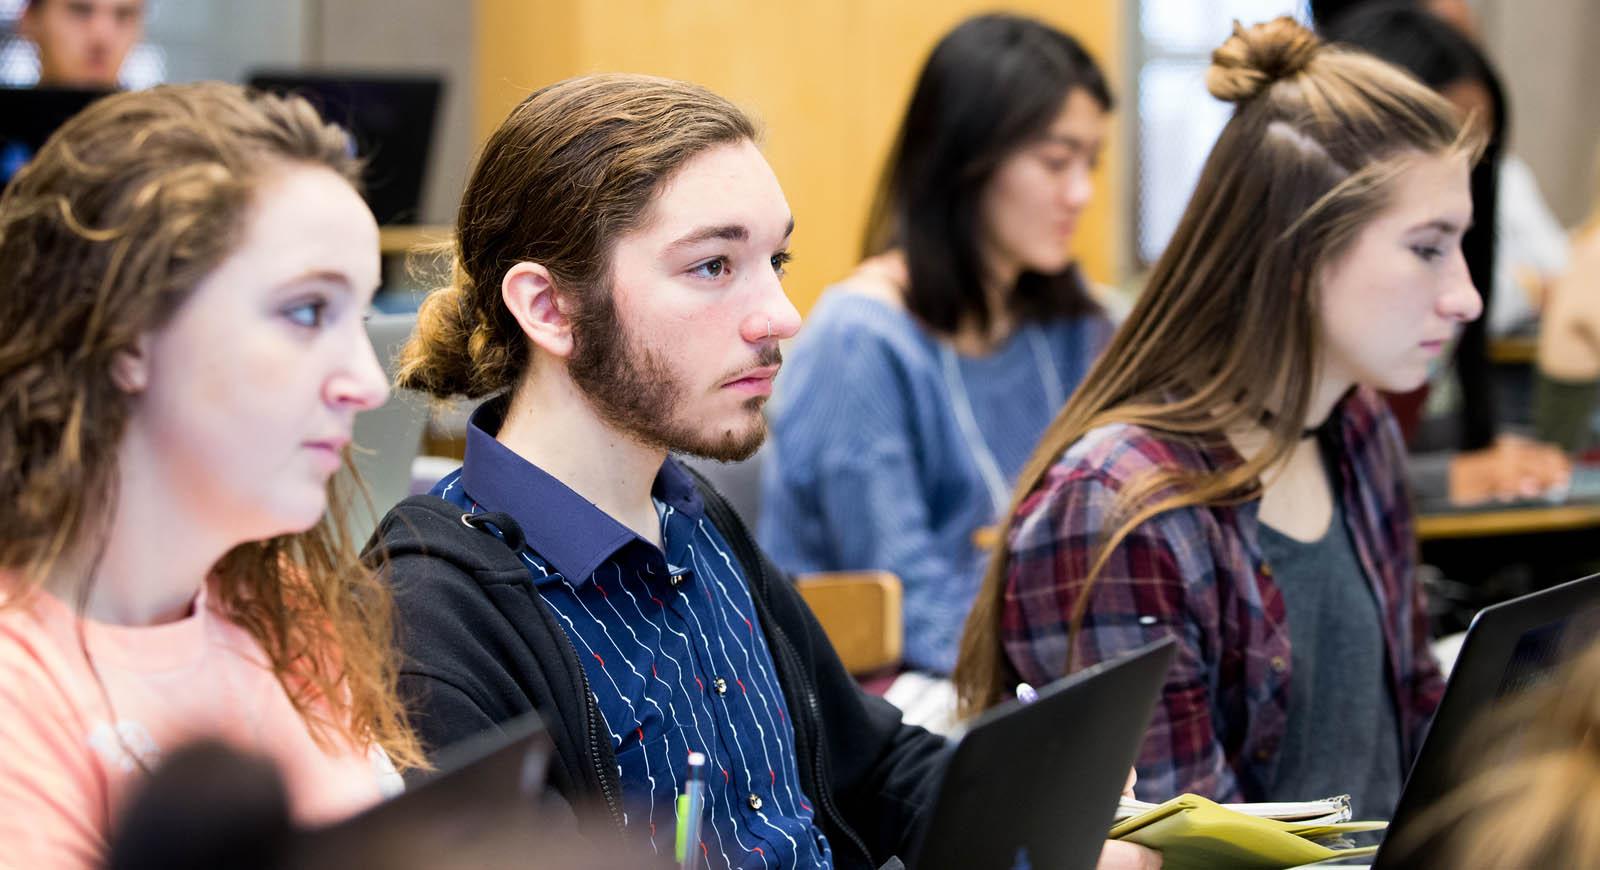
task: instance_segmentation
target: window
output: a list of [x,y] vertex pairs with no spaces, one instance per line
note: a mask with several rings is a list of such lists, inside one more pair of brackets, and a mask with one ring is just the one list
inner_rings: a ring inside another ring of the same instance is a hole
[[1200,170],[1220,130],[1230,116],[1231,106],[1209,97],[1204,80],[1211,52],[1231,34],[1233,21],[1250,24],[1289,14],[1306,23],[1303,0],[1136,0],[1137,32],[1135,85],[1137,113],[1135,139],[1137,143],[1134,224],[1135,250],[1140,268],[1158,259],[1184,210]]

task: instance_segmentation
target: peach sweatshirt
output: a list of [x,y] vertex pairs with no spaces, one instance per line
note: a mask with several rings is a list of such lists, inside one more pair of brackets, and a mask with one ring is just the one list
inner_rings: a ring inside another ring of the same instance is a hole
[[319,747],[267,664],[265,654],[250,635],[212,609],[203,590],[190,617],[152,627],[124,627],[86,621],[82,624],[99,682],[82,654],[73,609],[65,602],[41,591],[23,606],[0,610],[0,868],[87,867],[101,864],[117,811],[145,776],[130,752],[153,769],[165,753],[196,737],[217,737],[239,748],[276,759],[287,786],[295,818],[302,822],[333,821],[378,802],[387,759],[379,750],[329,753]]

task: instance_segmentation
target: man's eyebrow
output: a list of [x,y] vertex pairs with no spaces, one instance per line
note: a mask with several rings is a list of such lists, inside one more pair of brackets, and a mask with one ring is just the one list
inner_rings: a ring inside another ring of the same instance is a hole
[[[742,224],[727,224],[701,227],[675,240],[666,247],[667,252],[673,251],[711,240],[722,240],[736,242],[748,241],[751,236],[750,230]],[[793,232],[795,221],[791,215],[784,233],[784,238],[788,238]]]

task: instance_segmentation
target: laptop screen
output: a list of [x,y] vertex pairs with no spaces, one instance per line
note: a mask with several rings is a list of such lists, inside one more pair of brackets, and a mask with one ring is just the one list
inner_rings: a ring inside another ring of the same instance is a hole
[[1541,684],[1563,665],[1585,649],[1594,638],[1600,635],[1600,607],[1595,607],[1528,629],[1517,638],[1501,675],[1494,697],[1497,701]]
[[107,90],[48,87],[29,88],[0,88],[0,188],[4,187],[10,180],[37,152],[52,133],[66,121],[93,101],[112,92]]
[[[1385,843],[1395,839],[1416,817],[1456,785],[1460,772],[1462,739],[1484,713],[1557,675],[1564,666],[1600,637],[1600,575],[1592,575],[1486,608],[1473,621],[1437,712],[1407,780]],[[1386,847],[1381,849],[1373,866],[1384,869],[1406,866],[1405,859]]]
[[435,118],[443,91],[443,79],[437,76],[415,76],[287,72],[258,72],[249,77],[250,86],[278,93],[293,93],[310,101],[326,119],[345,127],[354,137],[354,152],[366,160],[364,195],[380,225],[418,223],[423,186],[434,137]]

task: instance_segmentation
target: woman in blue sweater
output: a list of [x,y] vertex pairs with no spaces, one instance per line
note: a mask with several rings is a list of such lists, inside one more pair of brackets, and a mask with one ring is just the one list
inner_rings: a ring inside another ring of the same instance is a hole
[[1100,69],[1073,38],[1033,19],[995,13],[969,19],[940,40],[922,70],[876,196],[859,269],[823,294],[791,354],[770,412],[774,448],[763,469],[760,542],[785,568],[796,572],[886,568],[903,581],[907,666],[944,675],[953,667],[961,626],[982,575],[986,552],[973,536],[1006,514],[1012,484],[1035,443],[1109,338],[1110,328],[1069,258],[1068,245],[1092,191],[1091,175],[1105,135],[1113,100]]

